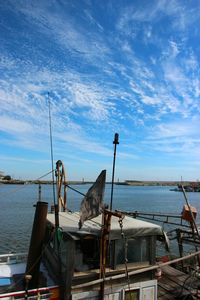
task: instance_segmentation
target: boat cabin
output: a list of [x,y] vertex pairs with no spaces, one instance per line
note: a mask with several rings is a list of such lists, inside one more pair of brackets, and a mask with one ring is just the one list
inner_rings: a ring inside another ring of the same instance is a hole
[[[45,249],[45,262],[47,267],[55,281],[60,282],[59,274],[62,274],[65,295],[72,294],[72,299],[129,299],[131,294],[131,299],[137,300],[142,299],[143,287],[147,293],[153,296],[148,300],[156,299],[157,287],[155,277],[151,271],[139,275],[131,276],[131,272],[155,264],[156,250],[156,243],[157,237],[164,235],[160,226],[126,216],[122,218],[115,216],[111,217],[109,230],[104,236],[104,240],[102,243],[102,215],[86,221],[80,230],[78,226],[79,220],[79,213],[59,212],[59,228],[56,230],[54,226],[55,220],[54,214],[48,214],[47,219],[47,226],[46,241],[50,241]],[[111,294],[115,295],[115,298],[108,298]],[[103,283],[103,292],[104,296],[102,298],[102,281]],[[61,270],[58,266],[61,261]],[[102,273],[102,264],[104,268]],[[112,286],[112,294],[110,290]]]

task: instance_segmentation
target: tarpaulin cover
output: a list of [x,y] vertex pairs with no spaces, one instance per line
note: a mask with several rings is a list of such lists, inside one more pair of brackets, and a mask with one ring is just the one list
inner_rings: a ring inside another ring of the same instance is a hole
[[[101,234],[102,214],[90,220],[85,221],[82,228],[79,230],[78,224],[80,217],[79,213],[59,212],[59,222],[60,226],[64,232],[68,232],[72,234],[81,235],[85,235],[90,234],[100,236]],[[123,220],[123,232],[126,237],[147,236],[154,236],[163,235],[162,228],[158,225],[148,222],[143,221],[127,216],[125,216]],[[119,223],[119,218],[112,215],[111,222],[110,239],[121,239],[121,229]],[[53,225],[55,219],[54,214],[48,214],[47,218]]]

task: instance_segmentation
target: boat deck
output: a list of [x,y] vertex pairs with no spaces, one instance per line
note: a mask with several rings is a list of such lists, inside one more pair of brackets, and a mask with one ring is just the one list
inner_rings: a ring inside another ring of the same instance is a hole
[[[160,279],[158,281],[158,300],[164,300],[181,299],[200,299],[200,280],[195,277],[193,277],[190,275],[184,273],[170,266],[164,266],[166,267],[162,267],[162,275]],[[191,295],[193,296],[190,298],[188,297]]]

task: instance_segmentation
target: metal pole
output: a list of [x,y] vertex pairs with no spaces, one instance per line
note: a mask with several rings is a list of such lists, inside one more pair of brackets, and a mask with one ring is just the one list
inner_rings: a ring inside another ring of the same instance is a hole
[[53,168],[53,147],[52,134],[52,130],[51,115],[51,103],[49,98],[49,94],[48,92],[48,97],[49,113],[49,127],[50,139],[50,143],[51,157],[52,173],[53,189],[53,193],[54,207],[56,203],[55,198],[55,182]]
[[39,182],[39,197],[38,201],[41,201],[41,184]]
[[55,181],[54,176],[53,159],[53,149],[52,132],[51,115],[51,103],[49,98],[49,94],[48,92],[48,97],[49,113],[49,124],[50,140],[51,157],[52,173],[53,190],[53,201],[55,209],[55,223],[58,227],[59,226],[58,215],[56,217],[56,211],[58,214],[58,210],[57,208],[58,204],[56,204],[55,189]]
[[114,177],[115,169],[116,152],[116,147],[119,143],[119,134],[117,133],[115,133],[113,144],[114,144],[114,150],[113,165],[112,177],[111,192],[111,197],[110,206],[110,210],[112,210],[113,194]]

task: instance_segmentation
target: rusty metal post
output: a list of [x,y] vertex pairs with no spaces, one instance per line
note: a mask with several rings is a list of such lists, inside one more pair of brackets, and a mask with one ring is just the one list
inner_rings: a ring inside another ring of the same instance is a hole
[[119,134],[117,133],[115,133],[113,144],[114,144],[114,150],[113,165],[112,175],[111,190],[111,196],[110,207],[110,211],[112,211],[113,195],[113,190],[114,180],[115,168],[116,152],[116,148],[119,143]]

